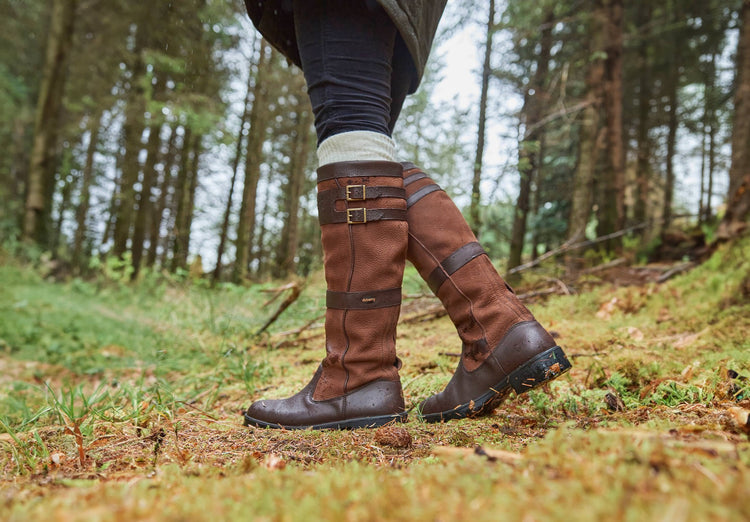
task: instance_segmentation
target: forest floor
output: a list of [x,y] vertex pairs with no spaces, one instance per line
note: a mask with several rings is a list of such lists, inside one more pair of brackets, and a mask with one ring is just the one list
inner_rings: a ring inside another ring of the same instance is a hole
[[[544,388],[506,401],[489,417],[426,425],[411,415],[406,424],[378,429],[334,432],[260,430],[242,427],[241,411],[254,399],[290,395],[306,383],[322,356],[323,281],[320,275],[301,283],[302,294],[261,337],[253,336],[280,303],[279,282],[243,288],[228,285],[211,290],[199,282],[177,284],[152,274],[133,286],[108,280],[54,283],[0,255],[0,520],[317,520],[750,520],[750,424],[750,239],[722,247],[706,262],[663,283],[655,282],[673,265],[618,267],[589,273],[569,284],[549,273],[519,286],[539,320],[553,332],[573,363],[572,371]],[[406,300],[398,340],[406,405],[413,406],[447,384],[461,349],[454,329],[410,268],[405,283]],[[571,295],[546,295],[549,285]]]

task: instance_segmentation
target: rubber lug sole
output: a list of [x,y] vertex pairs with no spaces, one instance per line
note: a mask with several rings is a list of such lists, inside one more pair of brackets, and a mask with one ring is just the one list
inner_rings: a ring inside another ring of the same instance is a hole
[[287,426],[263,421],[244,415],[244,425],[261,428],[293,430],[306,429],[320,430],[331,429],[336,429],[340,430],[362,428],[376,428],[390,423],[401,422],[406,422],[407,418],[407,412],[397,414],[369,417],[357,418],[318,424],[293,426]]
[[555,346],[538,355],[522,365],[501,381],[477,398],[447,411],[427,414],[419,414],[422,420],[431,423],[457,419],[478,417],[488,415],[498,407],[512,391],[519,395],[550,382],[568,371],[572,366],[561,347]]

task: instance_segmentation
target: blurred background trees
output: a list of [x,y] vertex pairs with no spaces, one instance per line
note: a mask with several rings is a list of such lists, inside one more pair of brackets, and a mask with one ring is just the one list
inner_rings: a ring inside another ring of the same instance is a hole
[[[219,280],[245,281],[307,273],[321,265],[314,190],[315,138],[302,75],[253,31],[240,0],[193,0],[151,3],[79,0],[0,0],[0,242],[49,252],[83,275],[94,260],[112,256],[130,265],[134,279],[144,268],[182,272],[193,266]],[[403,158],[427,169],[454,196],[492,256],[507,258],[507,269],[562,245],[597,236],[614,236],[596,246],[606,255],[621,251],[623,237],[632,238],[645,252],[677,227],[701,227],[710,232],[724,219],[718,236],[728,238],[744,229],[750,207],[750,116],[746,115],[750,101],[750,3],[746,0],[668,0],[658,3],[615,0],[455,0],[449,4],[421,90],[408,99],[395,134]],[[445,99],[446,77],[452,70],[446,56],[462,33],[477,35],[464,59],[474,62],[474,76],[457,79],[474,98]]]

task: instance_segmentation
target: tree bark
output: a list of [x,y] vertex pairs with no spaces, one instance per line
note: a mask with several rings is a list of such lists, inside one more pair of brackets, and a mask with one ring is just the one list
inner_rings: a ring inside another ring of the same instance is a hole
[[23,227],[23,238],[46,247],[49,240],[49,229],[55,177],[55,154],[58,137],[58,125],[66,79],[67,64],[73,36],[77,0],[54,0],[52,4],[51,21],[46,47],[44,71],[37,104],[34,126],[34,137],[30,160]]
[[473,174],[470,208],[470,218],[471,226],[475,235],[479,235],[479,231],[481,224],[480,210],[481,196],[481,179],[485,142],[489,81],[491,73],[491,59],[493,44],[493,38],[495,30],[495,0],[490,0],[486,31],[484,59],[482,72],[477,141]]

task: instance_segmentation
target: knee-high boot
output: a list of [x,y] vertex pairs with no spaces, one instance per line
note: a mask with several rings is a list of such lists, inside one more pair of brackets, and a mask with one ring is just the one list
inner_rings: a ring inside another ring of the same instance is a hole
[[404,421],[406,416],[398,371],[400,364],[395,350],[396,327],[400,311],[401,291],[407,244],[406,206],[401,164],[382,161],[359,161],[328,164],[318,169],[318,203],[327,287],[326,336],[326,356],[309,383],[302,391],[287,399],[257,401],[245,413],[245,425],[275,428],[349,428],[378,426],[393,421]]
[[460,212],[449,196],[421,170],[413,164],[403,163],[407,200],[407,217],[409,228],[408,258],[442,302],[455,325],[462,342],[462,355],[453,377],[442,392],[430,397],[419,406],[423,419],[431,422],[490,414],[510,392],[522,393],[548,382],[568,370],[571,366],[562,349],[538,322],[497,272]]

